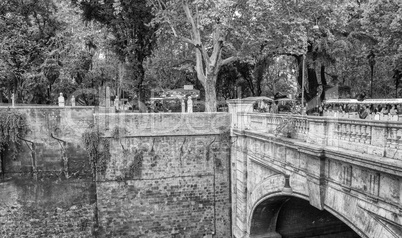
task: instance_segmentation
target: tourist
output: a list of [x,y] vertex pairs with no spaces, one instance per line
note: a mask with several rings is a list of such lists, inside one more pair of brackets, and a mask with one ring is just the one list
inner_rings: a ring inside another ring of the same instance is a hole
[[368,106],[363,106],[362,105],[361,110],[359,114],[359,117],[362,119],[366,119],[369,114],[370,116],[371,111],[369,106],[367,105]]
[[382,107],[381,112],[383,115],[387,115],[389,113],[388,106],[389,105],[384,105],[384,107]]
[[392,114],[393,116],[398,114],[398,112],[395,106],[396,105],[392,105],[392,106],[389,112],[391,116]]

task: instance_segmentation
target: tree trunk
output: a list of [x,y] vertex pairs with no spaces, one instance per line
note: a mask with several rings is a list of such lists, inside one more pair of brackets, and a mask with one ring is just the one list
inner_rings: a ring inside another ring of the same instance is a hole
[[217,74],[210,74],[208,75],[207,75],[205,87],[205,112],[217,112],[216,87]]
[[321,65],[321,73],[320,71],[321,77],[322,93],[321,92],[320,99],[323,101],[325,98],[325,90],[327,87],[327,83],[325,75],[325,65]]
[[307,78],[309,85],[308,84],[309,91],[307,95],[306,100],[309,101],[314,98],[317,94],[318,90],[318,82],[317,75],[315,69],[316,68],[308,68],[307,73]]

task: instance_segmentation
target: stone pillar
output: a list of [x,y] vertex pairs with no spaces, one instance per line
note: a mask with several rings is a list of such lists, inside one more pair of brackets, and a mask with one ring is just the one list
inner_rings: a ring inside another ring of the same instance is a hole
[[58,98],[58,103],[60,107],[64,107],[65,105],[65,100],[63,94],[64,93],[60,93],[60,96]]
[[242,130],[246,128],[249,124],[247,118],[241,115],[245,113],[252,112],[253,110],[253,105],[255,101],[254,99],[246,98],[242,99],[235,99],[229,100],[227,101],[229,112],[230,114],[231,112],[232,121],[231,129],[236,128]]
[[236,168],[231,172],[235,171],[236,182],[236,204],[235,213],[235,219],[232,221],[233,225],[233,232],[236,237],[242,238],[247,237],[248,224],[247,219],[248,221],[249,212],[247,208],[247,173],[247,138],[243,136],[238,136],[238,143],[237,152],[232,160],[236,160],[235,164]]
[[71,100],[71,106],[74,107],[75,107],[75,103],[76,103],[74,95],[72,95]]
[[187,105],[188,107],[187,112],[189,113],[193,113],[193,103],[190,95],[188,98]]
[[327,129],[327,125],[326,118],[322,117],[310,117],[307,121],[308,124],[309,122],[309,127],[308,125],[309,130],[307,133],[308,136],[307,141],[308,143],[312,143],[318,146],[323,146],[327,144],[327,138],[328,134]]

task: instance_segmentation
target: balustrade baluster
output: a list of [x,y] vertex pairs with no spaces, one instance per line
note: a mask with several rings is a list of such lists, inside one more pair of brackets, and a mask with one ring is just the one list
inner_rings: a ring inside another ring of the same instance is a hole
[[342,135],[342,125],[341,123],[337,123],[336,126],[336,137],[337,139],[341,139]]
[[396,128],[392,128],[391,131],[392,131],[391,140],[391,147],[394,148],[398,148],[398,136],[397,138],[398,129]]
[[346,133],[345,125],[344,123],[340,123],[340,140],[344,140],[346,135],[345,133]]
[[351,129],[350,131],[351,125],[349,124],[345,124],[345,140],[350,141],[351,133]]
[[364,142],[364,139],[362,133],[363,135],[362,130],[362,125],[356,125],[356,130],[357,136],[356,134],[357,138],[356,142]]
[[387,128],[386,133],[386,147],[390,147],[391,146],[392,138],[392,130],[391,128]]
[[306,133],[304,131],[304,121],[302,118],[299,123],[300,123],[300,133],[302,134]]
[[365,143],[367,139],[366,126],[367,125],[361,125],[361,136],[360,141],[361,143]]
[[306,126],[306,134],[308,134],[309,130],[309,126],[310,126],[306,118],[305,122]]
[[298,129],[300,134],[303,134],[303,122],[300,118],[298,121]]
[[351,125],[347,123],[345,125],[345,140],[348,141],[350,140],[351,134],[351,133],[350,129]]
[[366,139],[365,144],[371,144],[371,134],[372,126],[367,126],[366,131]]
[[350,136],[350,140],[351,142],[355,142],[356,140],[356,125],[354,124],[352,124],[350,129],[351,131]]

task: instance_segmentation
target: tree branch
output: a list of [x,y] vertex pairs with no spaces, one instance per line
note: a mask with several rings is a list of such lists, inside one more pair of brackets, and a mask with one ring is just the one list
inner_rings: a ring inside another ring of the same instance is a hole
[[220,29],[219,25],[217,25],[215,31],[214,40],[214,44],[213,51],[211,57],[211,61],[213,65],[212,65],[214,69],[217,67],[219,62],[221,61],[220,56],[223,43],[223,41],[220,37]]
[[197,76],[204,88],[206,85],[206,78],[203,65],[202,56],[201,52],[200,51],[196,51],[196,67]]
[[202,60],[203,58],[206,67],[209,67],[210,65],[210,59],[208,53],[206,51],[205,47],[203,45],[199,44],[195,45],[195,47],[199,50],[202,55]]
[[194,40],[197,42],[195,43],[200,43],[200,38],[196,23],[195,22],[190,11],[189,7],[187,2],[183,2],[183,8],[185,12],[186,16],[192,27],[193,34],[194,36]]
[[222,61],[221,66],[231,63],[239,59],[237,56],[232,56],[223,60]]
[[179,39],[184,42],[194,45],[195,45],[195,42],[192,40],[188,38],[181,36],[178,35],[173,25],[174,24],[171,24],[170,20],[167,20],[168,23],[175,37]]

